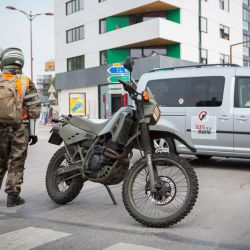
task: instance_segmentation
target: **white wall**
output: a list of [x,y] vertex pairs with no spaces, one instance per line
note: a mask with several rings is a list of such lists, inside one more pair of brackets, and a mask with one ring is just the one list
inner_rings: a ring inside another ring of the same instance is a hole
[[82,88],[70,90],[63,90],[59,91],[58,98],[59,113],[60,115],[64,114],[65,115],[69,114],[69,94],[72,93],[86,93],[86,111],[87,117],[89,117],[91,119],[98,119],[98,88],[97,86],[95,87]]

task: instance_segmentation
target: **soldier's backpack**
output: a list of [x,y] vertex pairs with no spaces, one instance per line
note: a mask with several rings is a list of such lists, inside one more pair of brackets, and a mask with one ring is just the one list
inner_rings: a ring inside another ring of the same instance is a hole
[[19,94],[16,86],[16,82],[21,76],[22,80],[22,96],[26,95],[25,94],[26,88],[26,82],[23,75],[17,75],[15,76],[10,80],[5,79],[1,74],[0,76],[0,123],[8,124],[12,125],[20,123],[22,119],[23,109],[23,99]]

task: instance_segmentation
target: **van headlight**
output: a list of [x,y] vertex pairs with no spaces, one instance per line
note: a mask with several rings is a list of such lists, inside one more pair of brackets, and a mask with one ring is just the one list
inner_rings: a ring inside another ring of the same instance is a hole
[[159,121],[161,114],[161,112],[158,106],[155,106],[153,113],[153,117],[157,124],[158,120]]

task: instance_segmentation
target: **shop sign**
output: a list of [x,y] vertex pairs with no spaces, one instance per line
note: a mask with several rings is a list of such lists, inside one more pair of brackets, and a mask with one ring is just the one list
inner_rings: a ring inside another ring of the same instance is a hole
[[86,116],[86,94],[84,93],[70,93],[69,96],[69,113],[72,115]]

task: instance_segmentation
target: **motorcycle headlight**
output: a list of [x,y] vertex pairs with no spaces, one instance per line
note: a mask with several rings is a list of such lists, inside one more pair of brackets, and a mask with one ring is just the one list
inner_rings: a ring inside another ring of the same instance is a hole
[[160,118],[161,112],[158,106],[155,106],[153,113],[153,118],[154,118],[156,122],[158,122]]

